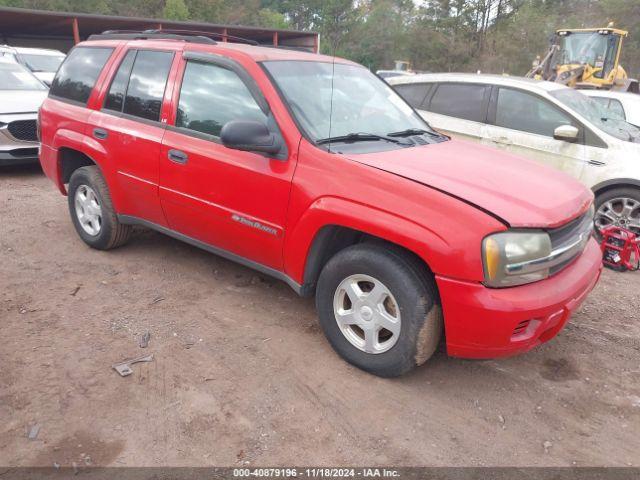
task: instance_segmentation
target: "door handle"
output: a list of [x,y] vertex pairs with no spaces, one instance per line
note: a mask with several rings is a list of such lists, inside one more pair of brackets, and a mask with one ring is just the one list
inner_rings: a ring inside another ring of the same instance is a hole
[[101,128],[94,128],[93,131],[93,135],[96,139],[103,140],[107,138],[109,133],[105,130]]
[[595,160],[588,160],[587,163],[591,165],[598,166],[605,166],[606,164],[607,163]]
[[506,137],[502,136],[500,137],[495,137],[490,139],[495,143],[502,145],[511,145],[514,143]]
[[188,159],[188,155],[184,152],[177,150],[173,149],[168,151],[168,159],[172,161],[173,162],[181,164],[186,164]]

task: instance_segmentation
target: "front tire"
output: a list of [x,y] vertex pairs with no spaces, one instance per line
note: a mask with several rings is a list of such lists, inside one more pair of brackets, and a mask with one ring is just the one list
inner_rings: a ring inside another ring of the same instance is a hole
[[71,176],[68,189],[68,205],[72,221],[78,234],[86,244],[93,248],[101,250],[108,250],[122,245],[128,241],[131,233],[131,226],[121,224],[118,220],[111,199],[107,185],[97,166],[87,166],[76,169]]
[[435,283],[432,276],[409,254],[392,246],[363,243],[346,248],[330,259],[321,272],[316,291],[316,304],[321,327],[332,346],[342,358],[361,369],[382,377],[394,377],[406,373],[430,358],[438,346],[442,333],[443,322]]

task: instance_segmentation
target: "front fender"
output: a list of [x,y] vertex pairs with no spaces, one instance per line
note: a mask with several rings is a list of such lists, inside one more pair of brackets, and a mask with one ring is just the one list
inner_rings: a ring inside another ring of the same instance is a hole
[[302,285],[308,256],[315,237],[322,228],[329,225],[341,226],[360,231],[383,239],[401,246],[411,251],[424,260],[435,274],[448,274],[452,272],[473,272],[472,277],[482,278],[482,266],[480,262],[479,249],[460,249],[449,240],[433,230],[408,219],[382,209],[335,197],[321,197],[313,202],[286,236],[285,243],[285,272]]

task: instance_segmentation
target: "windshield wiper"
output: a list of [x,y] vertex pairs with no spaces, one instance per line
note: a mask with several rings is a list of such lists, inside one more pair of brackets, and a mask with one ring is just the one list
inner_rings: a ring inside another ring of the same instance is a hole
[[414,144],[405,142],[391,136],[381,135],[370,133],[350,133],[346,135],[325,138],[315,141],[318,145],[336,142],[347,142],[370,141],[375,141],[382,140],[396,144],[409,146]]
[[405,137],[409,136],[426,134],[438,138],[442,138],[445,136],[436,132],[423,129],[413,128],[408,129],[396,132],[386,134],[390,137]]

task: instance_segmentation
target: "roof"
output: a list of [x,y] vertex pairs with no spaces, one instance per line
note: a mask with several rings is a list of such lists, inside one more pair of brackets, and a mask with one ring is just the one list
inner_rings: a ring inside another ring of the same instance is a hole
[[429,82],[453,82],[476,83],[517,87],[535,91],[536,90],[546,92],[567,88],[566,86],[556,83],[522,77],[501,75],[485,74],[455,73],[437,73],[433,74],[418,74],[411,76],[389,78],[388,82],[393,85]]
[[[302,51],[283,48],[282,49],[265,46],[257,46],[238,43],[225,42],[205,43],[185,43],[185,51],[192,51],[217,53],[219,54],[228,51],[238,52],[246,55],[256,62],[265,61],[283,60],[323,62],[330,63],[334,61],[341,64],[349,64],[356,65],[355,63],[345,59]],[[100,39],[98,35],[89,40],[80,44],[79,46],[95,44],[98,45],[114,45],[124,43],[134,43],[138,45],[143,42],[151,48],[166,48],[167,43],[174,44],[183,40],[169,39],[136,39],[128,40]]]
[[[260,46],[255,46],[237,43],[226,43],[218,42],[215,46],[217,51],[224,49],[242,52],[256,61],[291,60],[302,61],[325,62],[329,63],[333,62],[347,64],[354,64],[354,62],[341,58],[301,51]],[[201,50],[206,51],[212,48],[207,45],[197,44],[188,44],[190,50]]]
[[314,32],[306,32],[287,29],[274,29],[259,27],[217,24],[204,22],[167,20],[158,18],[128,17],[79,13],[49,11],[7,7],[0,7],[0,37],[33,38],[73,38],[73,23],[77,22],[79,37],[83,39],[106,30],[133,30],[140,31],[150,29],[197,30],[219,34],[247,38],[262,44],[272,44],[276,38],[279,45],[315,50],[318,46],[318,34]]
[[603,27],[601,28],[590,28],[570,29],[572,28],[564,29],[560,29],[556,30],[556,34],[560,34],[564,32],[577,33],[597,33],[601,32],[614,33],[623,36],[628,36],[628,31],[623,30],[611,27]]

